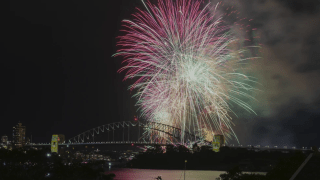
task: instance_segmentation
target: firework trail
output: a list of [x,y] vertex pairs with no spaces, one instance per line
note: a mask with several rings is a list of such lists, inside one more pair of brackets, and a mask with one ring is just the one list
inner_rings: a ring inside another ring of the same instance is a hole
[[117,45],[123,47],[113,56],[122,56],[126,65],[118,71],[127,71],[124,80],[131,78],[137,78],[134,84],[128,87],[132,90],[136,88],[137,92],[134,96],[138,99],[137,105],[143,117],[150,121],[158,122],[182,129],[181,142],[185,143],[184,136],[185,132],[196,134],[203,133],[202,128],[214,134],[221,133],[232,139],[232,135],[237,139],[232,129],[233,124],[229,114],[233,113],[230,107],[232,103],[241,106],[244,110],[254,113],[250,106],[238,97],[254,98],[245,93],[255,89],[246,82],[254,82],[251,78],[241,73],[246,61],[253,58],[246,48],[244,48],[241,41],[223,20],[223,14],[219,14],[216,10],[218,5],[205,4],[201,1],[183,0],[159,0],[156,6],[149,1],[143,2],[147,10],[139,10],[134,16],[134,20],[123,20],[125,36],[120,36]]

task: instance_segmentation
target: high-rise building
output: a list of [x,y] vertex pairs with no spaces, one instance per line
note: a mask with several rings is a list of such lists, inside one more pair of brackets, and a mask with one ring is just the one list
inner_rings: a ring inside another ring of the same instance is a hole
[[23,124],[19,122],[16,126],[13,127],[13,141],[12,143],[14,148],[18,148],[23,147],[26,143],[26,127],[21,125]]

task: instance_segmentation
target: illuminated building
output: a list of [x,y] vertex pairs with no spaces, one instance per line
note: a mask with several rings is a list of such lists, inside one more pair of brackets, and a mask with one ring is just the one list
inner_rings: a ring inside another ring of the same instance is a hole
[[0,148],[2,148],[7,149],[8,147],[8,137],[5,135],[1,137]]
[[5,135],[1,137],[1,143],[5,145],[7,145],[8,141],[8,136]]
[[51,146],[51,152],[54,153],[58,153],[58,135],[52,135]]
[[26,127],[21,125],[23,124],[19,122],[16,126],[13,127],[13,143],[12,143],[15,148],[19,148],[24,146],[26,143],[26,136],[25,138],[26,132]]
[[220,147],[225,145],[225,139],[223,135],[216,135],[215,134],[214,139],[212,143],[213,147],[213,151],[218,152],[219,152],[220,148]]
[[60,147],[59,149],[59,146],[57,145],[65,143],[65,135],[61,134],[54,134],[52,135],[51,146],[51,152],[59,153],[57,152],[60,150],[60,154],[64,154],[65,150],[64,147]]

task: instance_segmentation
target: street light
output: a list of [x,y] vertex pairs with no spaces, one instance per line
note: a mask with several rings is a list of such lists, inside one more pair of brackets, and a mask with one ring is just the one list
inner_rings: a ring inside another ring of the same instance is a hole
[[185,180],[185,176],[186,166],[187,160],[185,160],[185,164],[184,175],[184,180]]

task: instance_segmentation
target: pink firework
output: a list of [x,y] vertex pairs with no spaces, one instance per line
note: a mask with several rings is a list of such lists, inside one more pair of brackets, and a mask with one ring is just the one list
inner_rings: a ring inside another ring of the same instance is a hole
[[[232,112],[229,106],[229,102],[234,102],[249,112],[253,112],[249,105],[238,97],[239,95],[249,98],[253,98],[242,91],[254,89],[244,82],[251,80],[246,76],[238,71],[239,63],[249,59],[246,50],[235,44],[241,43],[239,39],[222,20],[223,16],[215,12],[218,5],[212,6],[201,1],[183,0],[158,0],[158,4],[152,4],[149,0],[145,4],[146,10],[139,10],[134,16],[134,20],[124,20],[125,35],[120,37],[117,45],[122,47],[114,56],[123,56],[125,65],[119,72],[127,70],[125,80],[132,77],[137,79],[130,89],[137,89],[136,97],[143,117],[150,121],[155,121],[181,128],[181,141],[184,142],[184,133],[188,131],[194,134],[201,128],[201,122],[206,122],[208,130],[214,132],[225,129],[227,133],[233,132],[231,119],[228,113]],[[207,110],[206,115],[201,114]]]

